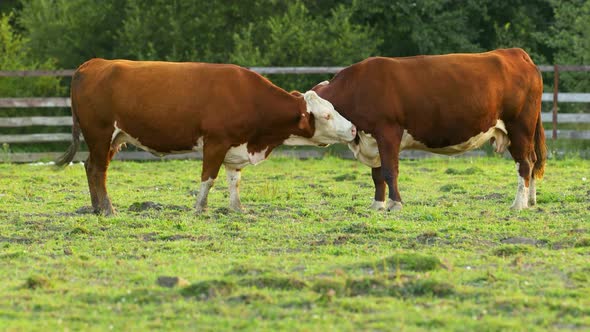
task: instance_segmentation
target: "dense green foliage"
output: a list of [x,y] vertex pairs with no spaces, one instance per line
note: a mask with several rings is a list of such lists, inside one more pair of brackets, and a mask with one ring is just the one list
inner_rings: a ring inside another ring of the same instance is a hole
[[[590,0],[544,0],[524,1],[469,0],[465,1],[441,0],[339,0],[316,1],[308,0],[285,1],[269,0],[197,0],[193,1],[165,0],[107,0],[99,1],[77,0],[2,1],[1,12],[14,12],[12,23],[23,36],[31,51],[25,62],[55,62],[60,68],[74,68],[91,57],[220,62],[232,62],[246,66],[333,65],[347,65],[372,55],[397,56],[483,51],[503,47],[521,47],[529,52],[537,63],[583,64],[589,62]],[[279,84],[287,89],[305,89],[323,77],[277,77]],[[586,91],[590,89],[590,80],[586,74],[568,75],[564,76],[564,89]]]
[[[47,59],[41,62],[35,60],[31,55],[32,52],[27,39],[16,33],[13,27],[10,23],[13,14],[0,14],[0,68],[6,70],[21,70],[44,69],[50,69],[54,68],[53,60]],[[23,97],[37,96],[37,97],[63,94],[65,90],[60,84],[60,80],[54,77],[28,78],[8,77],[0,79],[0,96]]]
[[[555,59],[557,63],[582,64],[586,64],[590,63],[590,1],[572,1],[562,2],[554,1],[555,5],[555,25],[551,27],[552,34],[547,39],[549,45],[556,49]],[[588,91],[590,87],[590,75],[587,73],[563,73],[560,78],[564,80],[564,87],[573,91]]]
[[357,162],[332,158],[302,161],[278,157],[244,171],[241,189],[245,214],[229,213],[225,176],[221,175],[211,193],[209,211],[198,217],[192,212],[200,162],[186,161],[139,163],[114,161],[109,176],[110,194],[120,215],[108,219],[74,212],[90,203],[83,166],[74,165],[59,173],[46,166],[0,164],[0,273],[3,277],[0,294],[0,326],[7,331],[105,330],[124,331],[167,330],[346,331],[375,330],[497,331],[590,330],[590,228],[588,222],[590,163],[586,160],[549,161],[544,180],[538,183],[538,206],[518,213],[508,209],[517,187],[513,161],[496,158],[474,159],[443,158],[400,162],[400,188],[405,201],[404,210],[396,213],[377,212],[366,209],[372,200],[371,170]]

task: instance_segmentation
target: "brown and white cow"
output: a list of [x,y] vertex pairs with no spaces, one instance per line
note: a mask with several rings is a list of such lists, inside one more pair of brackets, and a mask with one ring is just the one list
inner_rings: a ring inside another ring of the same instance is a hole
[[[455,54],[396,58],[372,57],[343,69],[330,80],[319,84],[313,88],[321,97],[330,101],[338,112],[358,127],[358,138],[348,145],[359,160],[372,168],[372,176],[375,186],[375,194],[372,209],[400,210],[402,206],[397,184],[399,152],[404,149],[414,149],[449,155],[460,153],[479,147],[486,141],[492,141],[498,153],[508,149],[517,165],[518,181],[516,196],[511,208],[520,209],[536,204],[535,179],[542,179],[546,157],[545,138],[540,116],[543,85],[540,73],[528,54],[521,49],[503,49],[479,54]],[[385,201],[385,184],[389,186],[389,200]]]
[[71,92],[73,124],[73,143],[56,164],[64,165],[72,161],[79,146],[81,132],[90,151],[85,165],[92,205],[95,212],[109,215],[114,213],[106,188],[107,167],[123,143],[129,143],[158,155],[203,151],[202,181],[196,204],[197,213],[207,206],[207,197],[222,164],[226,167],[230,193],[230,209],[241,210],[238,188],[243,167],[265,160],[273,149],[282,144],[302,144],[321,145],[352,141],[356,135],[355,127],[335,111],[332,105],[312,91],[303,94],[286,92],[255,72],[234,65],[195,63],[181,63],[93,59],[79,66],[72,79]]

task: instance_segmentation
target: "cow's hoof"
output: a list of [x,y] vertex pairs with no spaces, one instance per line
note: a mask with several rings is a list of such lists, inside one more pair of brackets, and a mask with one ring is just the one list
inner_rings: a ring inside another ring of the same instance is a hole
[[524,209],[528,208],[528,204],[527,206],[526,202],[519,201],[517,202],[515,201],[510,208],[510,209],[518,211]]
[[377,210],[381,210],[385,209],[385,202],[383,201],[376,201],[376,200],[370,205],[370,209]]
[[198,215],[203,213],[206,209],[206,207],[204,206],[196,205],[195,208],[195,213]]
[[116,215],[116,211],[114,209],[112,210],[107,210],[102,212],[101,214],[106,217],[111,217]]
[[241,205],[230,205],[229,208],[231,211],[239,213],[243,213],[244,211]]
[[94,213],[99,216],[103,216],[107,217],[114,216],[116,215],[116,211],[112,207],[110,208],[96,209],[95,208]]
[[528,206],[531,207],[537,204],[537,202],[536,197],[529,196],[531,197],[529,197]]
[[397,211],[402,209],[402,203],[398,201],[394,201],[390,199],[387,200],[386,207],[387,211]]

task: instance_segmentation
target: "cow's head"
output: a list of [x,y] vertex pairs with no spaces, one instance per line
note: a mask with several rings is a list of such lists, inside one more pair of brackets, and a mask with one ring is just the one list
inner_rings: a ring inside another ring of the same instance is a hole
[[[318,96],[316,92],[312,91],[308,91],[303,95],[297,92],[292,92],[293,95],[298,95],[302,97],[306,104],[309,121],[314,121],[314,126],[313,136],[309,137],[293,136],[286,140],[283,144],[292,145],[318,145],[323,146],[336,143],[346,143],[354,140],[356,133],[356,128],[353,124],[338,113],[330,102]],[[301,118],[306,118],[304,113]]]

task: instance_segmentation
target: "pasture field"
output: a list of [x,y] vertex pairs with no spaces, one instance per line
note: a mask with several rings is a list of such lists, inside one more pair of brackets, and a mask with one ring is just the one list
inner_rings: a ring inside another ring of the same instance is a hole
[[483,331],[590,330],[590,161],[577,159],[549,160],[544,179],[538,183],[538,206],[519,212],[508,210],[516,191],[516,175],[513,161],[500,158],[440,158],[401,161],[400,186],[405,209],[395,213],[368,210],[373,193],[370,169],[357,162],[329,157],[320,160],[272,159],[243,171],[241,190],[245,214],[229,212],[224,170],[210,194],[208,212],[198,216],[192,212],[201,165],[199,161],[113,162],[109,175],[109,190],[118,215],[109,219],[76,211],[90,203],[83,166],[76,164],[58,172],[47,166],[0,164],[0,331],[114,330],[119,331],[169,330],[291,330],[295,331],[398,330]]

